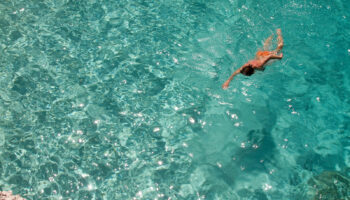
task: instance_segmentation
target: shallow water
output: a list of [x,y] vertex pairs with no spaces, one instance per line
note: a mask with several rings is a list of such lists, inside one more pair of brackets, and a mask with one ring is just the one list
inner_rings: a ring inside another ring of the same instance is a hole
[[[257,3],[248,1],[110,1],[106,0],[72,1],[67,0],[27,1],[0,1],[0,3],[0,190],[11,190],[28,199],[259,199],[303,199],[320,198],[317,187],[309,183],[310,179],[328,171],[336,171],[348,178],[350,162],[350,78],[350,7],[347,1],[266,1]],[[222,90],[221,85],[235,69],[254,56],[255,51],[262,46],[264,39],[275,32],[276,28],[281,28],[285,42],[283,59],[270,64],[263,73],[259,72],[251,77],[236,76],[228,90]],[[349,197],[350,188],[330,187],[332,191]]]

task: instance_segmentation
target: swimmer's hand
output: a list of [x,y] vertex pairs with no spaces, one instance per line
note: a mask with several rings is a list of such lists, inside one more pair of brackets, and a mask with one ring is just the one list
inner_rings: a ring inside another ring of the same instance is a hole
[[222,86],[222,87],[224,90],[228,88],[230,83],[233,79],[233,77],[240,73],[243,68],[249,65],[247,62],[246,64],[245,64],[234,72],[225,82]]
[[225,91],[229,86],[230,80],[227,80],[222,86],[222,87]]

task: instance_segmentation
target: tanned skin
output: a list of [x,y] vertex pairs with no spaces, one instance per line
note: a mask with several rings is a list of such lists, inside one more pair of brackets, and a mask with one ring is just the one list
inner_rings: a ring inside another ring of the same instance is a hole
[[268,51],[268,47],[273,37],[274,36],[271,36],[265,40],[264,47],[263,46],[264,51],[257,51],[255,59],[249,61],[243,65],[232,74],[225,82],[222,86],[223,90],[228,88],[230,83],[237,74],[241,73],[242,69],[246,67],[251,67],[255,70],[263,70],[266,63],[271,59],[282,59],[283,55],[283,54],[279,52],[282,50],[283,46],[283,40],[281,32],[281,29],[277,29],[277,38],[278,44],[276,49],[272,51]]

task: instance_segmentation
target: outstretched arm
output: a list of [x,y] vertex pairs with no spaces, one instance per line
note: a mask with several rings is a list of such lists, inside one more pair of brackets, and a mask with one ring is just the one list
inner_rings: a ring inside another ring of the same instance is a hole
[[241,70],[248,64],[245,64],[242,66],[233,73],[225,82],[222,86],[223,89],[227,89],[230,83],[234,77],[235,76],[241,72]]

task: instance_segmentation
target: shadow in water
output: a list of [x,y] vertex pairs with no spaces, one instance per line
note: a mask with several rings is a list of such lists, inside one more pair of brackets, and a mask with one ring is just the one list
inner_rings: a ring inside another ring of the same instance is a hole
[[[201,134],[191,142],[189,150],[194,153],[193,167],[193,171],[198,170],[202,172],[204,180],[200,188],[200,193],[209,194],[214,193],[222,198],[226,195],[229,195],[237,189],[236,187],[243,183],[254,186],[254,182],[250,181],[260,174],[269,173],[266,165],[272,163],[276,163],[276,145],[272,136],[271,132],[276,122],[276,115],[270,110],[268,105],[256,106],[240,103],[240,108],[245,106],[244,113],[242,109],[231,109],[229,113],[236,113],[243,122],[244,125],[238,127],[234,125],[235,123],[234,119],[224,114],[215,113],[210,116],[210,122],[212,125],[205,128]],[[208,108],[207,112],[212,112]],[[257,191],[257,196],[261,193]],[[203,120],[209,121],[208,118]]]

